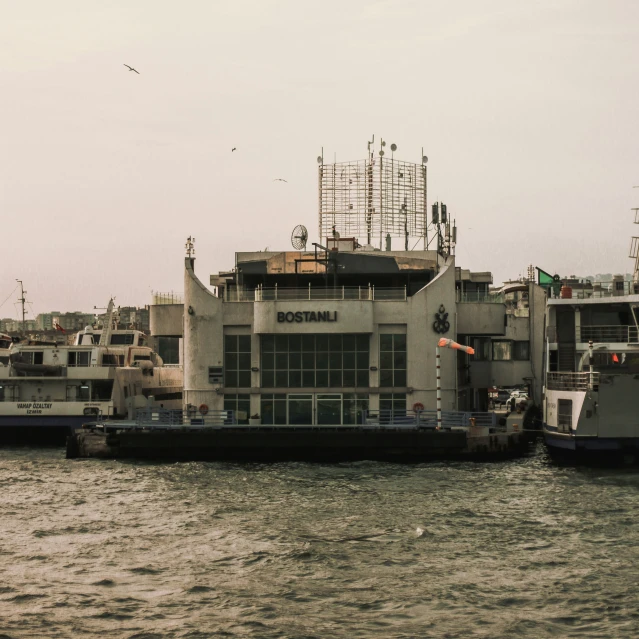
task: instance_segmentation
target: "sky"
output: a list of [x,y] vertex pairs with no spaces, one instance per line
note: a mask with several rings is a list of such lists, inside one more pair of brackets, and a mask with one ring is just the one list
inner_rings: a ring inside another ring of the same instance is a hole
[[323,0],[186,0],[180,3],[161,0],[27,0],[0,0],[0,87],[0,212],[4,240],[0,256],[0,317],[18,317],[16,279],[23,279],[30,317],[41,312],[104,308],[112,295],[120,306],[150,304],[152,291],[182,291],[185,238],[196,237],[196,272],[206,285],[210,274],[231,268],[238,250],[288,250],[293,226],[306,224],[313,242],[317,238],[317,158],[323,148],[326,162],[364,159],[371,135],[397,144],[396,159],[419,162],[423,149],[428,158],[428,202],[445,201],[458,226],[457,265],[476,271],[492,271],[496,283],[524,274],[529,263],[562,275],[633,271],[628,251],[632,234],[639,235],[631,209],[639,204],[639,98],[639,4],[634,0],[481,0]]

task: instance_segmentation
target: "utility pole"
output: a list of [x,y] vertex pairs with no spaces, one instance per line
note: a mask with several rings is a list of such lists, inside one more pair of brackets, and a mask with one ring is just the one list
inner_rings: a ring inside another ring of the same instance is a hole
[[23,281],[16,279],[16,281],[20,284],[21,290],[21,297],[17,300],[21,302],[22,314],[22,328],[23,334],[26,334],[26,323],[25,318],[26,314],[25,309],[25,303],[26,301],[25,296],[26,292],[23,287]]

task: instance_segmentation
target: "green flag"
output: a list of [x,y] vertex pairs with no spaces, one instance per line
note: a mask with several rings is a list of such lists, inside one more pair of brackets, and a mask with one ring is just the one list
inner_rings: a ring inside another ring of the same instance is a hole
[[541,286],[549,286],[553,284],[554,280],[553,275],[549,274],[538,267],[536,267],[538,272],[538,284]]

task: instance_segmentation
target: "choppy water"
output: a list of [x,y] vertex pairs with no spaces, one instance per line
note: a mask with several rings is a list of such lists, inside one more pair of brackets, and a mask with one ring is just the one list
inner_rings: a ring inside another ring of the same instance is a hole
[[466,637],[639,637],[639,474],[632,471],[589,470],[555,467],[543,456],[497,464],[456,463],[410,466],[376,463],[330,465],[288,464],[246,466],[217,463],[158,464],[64,459],[62,450],[0,450],[0,637],[110,637],[138,639],[226,637]]

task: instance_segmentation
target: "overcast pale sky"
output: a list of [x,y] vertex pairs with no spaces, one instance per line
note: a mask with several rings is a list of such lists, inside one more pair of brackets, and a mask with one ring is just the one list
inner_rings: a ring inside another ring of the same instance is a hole
[[[303,222],[317,242],[317,158],[323,146],[326,161],[363,159],[372,133],[398,145],[397,159],[419,162],[422,146],[428,158],[429,202],[444,200],[459,226],[457,265],[479,271],[492,270],[496,282],[522,274],[529,263],[561,274],[632,271],[627,249],[635,228],[630,207],[639,206],[638,110],[639,4],[636,0],[451,0],[230,0],[109,0],[0,0],[0,122],[0,205],[4,240],[0,256],[0,304],[0,317],[17,316],[15,279],[23,279],[34,313],[104,307],[112,294],[120,305],[149,303],[151,290],[182,291],[184,243],[188,235],[196,236],[197,272],[206,283],[209,273],[232,267],[236,250],[289,249],[291,228]],[[136,67],[141,75],[127,71],[123,63]]]

